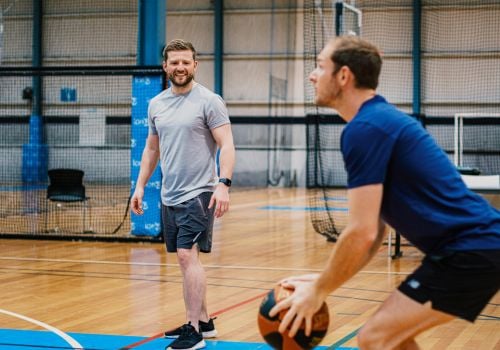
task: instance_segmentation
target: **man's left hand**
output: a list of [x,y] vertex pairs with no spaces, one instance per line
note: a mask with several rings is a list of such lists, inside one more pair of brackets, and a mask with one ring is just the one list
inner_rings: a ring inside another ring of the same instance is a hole
[[284,287],[294,289],[294,292],[288,297],[281,301],[270,310],[269,316],[273,317],[283,310],[289,309],[282,320],[280,321],[279,332],[283,333],[289,329],[288,336],[293,338],[301,326],[302,322],[305,321],[305,332],[306,336],[310,336],[312,329],[312,320],[314,315],[320,308],[323,302],[323,297],[317,295],[315,288],[315,278],[308,280],[301,279],[300,278],[289,278],[287,282],[282,284]]
[[218,218],[222,217],[229,209],[229,189],[225,184],[219,183],[216,188],[211,198],[208,208],[211,209],[215,204],[215,217]]

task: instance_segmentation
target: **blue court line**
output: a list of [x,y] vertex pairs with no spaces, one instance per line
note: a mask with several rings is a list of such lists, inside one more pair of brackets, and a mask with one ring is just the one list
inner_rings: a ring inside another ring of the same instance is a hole
[[[58,336],[51,332],[44,331],[6,329],[0,329],[0,350],[72,350],[71,346]],[[114,350],[122,348],[147,338],[145,337],[116,335],[94,334],[72,333],[68,332],[68,334],[84,347],[85,350]],[[220,350],[273,350],[270,346],[264,343],[227,341],[217,340],[208,340],[206,343],[206,349],[211,350],[215,349]],[[138,350],[152,350],[163,349],[174,340],[171,339],[158,338],[134,348]],[[314,349],[323,350],[328,350],[329,348],[325,346],[319,346]],[[337,348],[337,350],[353,350],[353,348]]]
[[361,327],[359,327],[359,328],[350,333],[335,343],[330,346],[327,350],[345,350],[350,349],[357,350],[357,348],[347,348],[339,347],[343,344],[350,340],[357,335],[358,332]]
[[345,197],[319,197],[328,201],[334,201],[347,202],[347,198]]
[[300,206],[296,207],[288,206],[264,206],[259,208],[261,210],[268,210],[289,211],[331,211],[348,212],[348,208],[337,208],[329,207],[331,208],[321,207],[310,207]]

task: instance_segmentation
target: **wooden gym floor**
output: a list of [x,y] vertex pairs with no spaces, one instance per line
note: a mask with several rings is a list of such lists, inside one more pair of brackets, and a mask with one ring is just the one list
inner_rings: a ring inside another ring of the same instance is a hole
[[[81,347],[88,349],[163,349],[169,341],[160,338],[162,331],[183,324],[185,317],[182,295],[181,274],[174,254],[166,254],[161,243],[110,243],[0,239],[0,349],[75,349]],[[209,349],[268,349],[259,334],[256,322],[257,311],[262,297],[279,280],[290,275],[317,272],[322,268],[333,245],[314,232],[310,222],[308,192],[303,189],[263,189],[233,192],[230,212],[216,222],[213,253],[201,256],[207,272],[209,311],[217,317],[216,324],[219,334],[217,341],[208,342]],[[356,349],[356,332],[389,294],[419,263],[423,255],[412,247],[403,246],[403,258],[391,261],[385,244],[374,259],[355,277],[327,298],[331,319],[327,335],[321,344],[324,349]],[[460,319],[429,331],[416,338],[423,349],[470,349],[479,350],[500,349],[500,294],[496,294],[474,325]]]

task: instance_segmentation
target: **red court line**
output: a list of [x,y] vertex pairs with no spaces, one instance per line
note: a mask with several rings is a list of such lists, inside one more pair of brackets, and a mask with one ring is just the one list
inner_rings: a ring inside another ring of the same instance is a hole
[[120,350],[128,350],[139,346],[158,338],[160,338],[164,336],[164,333],[160,333],[155,335],[137,342],[126,346],[119,349]]
[[[210,315],[211,318],[219,315],[236,308],[249,303],[253,301],[261,298],[265,296],[268,292],[268,291],[265,292],[248,299],[215,312]],[[159,338],[161,338],[164,336],[164,332],[162,332],[157,334],[121,348],[118,350],[127,350],[132,349]]]
[[211,314],[210,317],[215,317],[225,312],[236,308],[240,306],[244,305],[253,301],[257,299],[259,299],[263,297],[267,294],[268,294],[268,291],[267,291],[263,293],[246,300],[223,309],[217,311]]

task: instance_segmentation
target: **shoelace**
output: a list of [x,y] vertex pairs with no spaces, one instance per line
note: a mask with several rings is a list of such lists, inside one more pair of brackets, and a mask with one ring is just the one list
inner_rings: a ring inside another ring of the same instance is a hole
[[180,330],[180,334],[183,335],[188,335],[193,332],[194,328],[189,322],[188,324],[182,325]]

